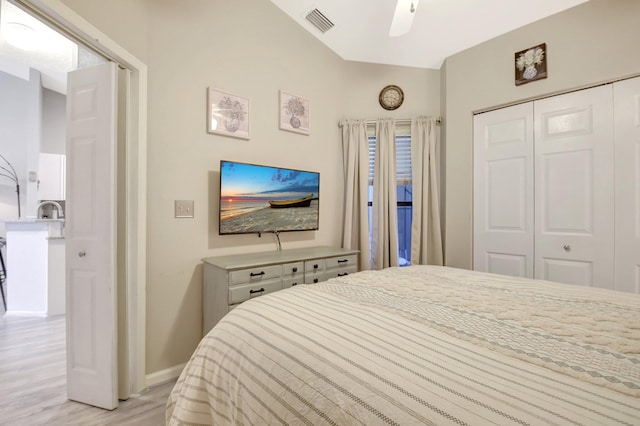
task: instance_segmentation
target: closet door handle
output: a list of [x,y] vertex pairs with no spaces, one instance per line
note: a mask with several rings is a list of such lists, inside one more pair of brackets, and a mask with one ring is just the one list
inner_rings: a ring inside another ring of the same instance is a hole
[[571,250],[571,246],[567,244],[563,245],[563,248],[565,252],[570,252]]

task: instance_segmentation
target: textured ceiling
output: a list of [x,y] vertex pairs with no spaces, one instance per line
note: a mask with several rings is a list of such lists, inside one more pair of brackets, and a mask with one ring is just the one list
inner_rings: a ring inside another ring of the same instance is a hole
[[[66,73],[76,68],[78,50],[77,45],[9,2],[0,0],[0,71],[28,80],[30,67],[41,71],[43,87],[62,93],[66,93]],[[17,23],[29,26],[33,29],[36,38],[35,49],[27,51],[16,47],[7,42],[5,32],[9,23]]]

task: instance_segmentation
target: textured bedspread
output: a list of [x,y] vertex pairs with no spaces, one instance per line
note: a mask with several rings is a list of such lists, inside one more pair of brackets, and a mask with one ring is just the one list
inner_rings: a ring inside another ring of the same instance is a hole
[[167,403],[167,424],[273,425],[277,424],[336,425],[496,424],[546,425],[551,424],[640,425],[640,296],[609,291],[431,266],[415,266],[377,271],[367,271],[313,285],[299,286],[256,298],[235,308],[203,339],[176,384]]

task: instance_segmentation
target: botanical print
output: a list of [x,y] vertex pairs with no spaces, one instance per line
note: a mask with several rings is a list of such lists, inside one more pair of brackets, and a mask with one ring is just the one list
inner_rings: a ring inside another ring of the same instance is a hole
[[300,97],[280,91],[280,122],[279,129],[310,135],[310,122],[309,101]]
[[208,132],[241,138],[245,139],[249,139],[249,100],[241,97],[210,88],[208,92]]
[[515,73],[516,85],[524,84],[529,82],[547,77],[546,60],[546,44],[543,44],[515,53]]

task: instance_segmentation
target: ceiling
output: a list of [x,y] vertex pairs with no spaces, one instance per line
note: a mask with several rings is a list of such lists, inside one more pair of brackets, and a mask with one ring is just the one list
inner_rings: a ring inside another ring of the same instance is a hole
[[[299,24],[345,60],[425,68],[439,69],[446,57],[532,22],[587,1],[583,0],[420,0],[416,8],[411,29],[407,34],[397,37],[388,37],[389,30],[396,6],[396,0],[270,0]],[[77,68],[79,57],[88,62],[102,61],[93,54],[50,28],[6,0],[0,0],[0,71],[25,79],[29,79],[29,67],[41,71],[43,87],[66,94],[66,73]],[[12,21],[33,28],[37,42],[33,50],[20,49],[7,42],[5,30]],[[305,19],[306,14],[316,8],[335,25],[324,34]]]
[[[35,18],[20,9],[6,0],[0,0],[0,71],[7,73],[26,80],[29,80],[29,67],[41,71],[42,83],[44,87],[61,93],[66,93],[66,73],[77,68],[78,58],[78,45],[71,41]],[[34,31],[27,30],[23,38],[33,37],[33,50],[27,50],[16,47],[8,41],[9,37],[8,30],[14,24],[29,27]]]
[[[396,6],[396,0],[270,0],[278,7],[337,54],[344,60],[425,68],[439,69],[446,57],[530,23],[585,2],[585,0],[420,0],[416,8],[410,33],[397,37],[389,37],[389,31]],[[312,9],[317,9],[335,25],[324,34],[304,18]]]

